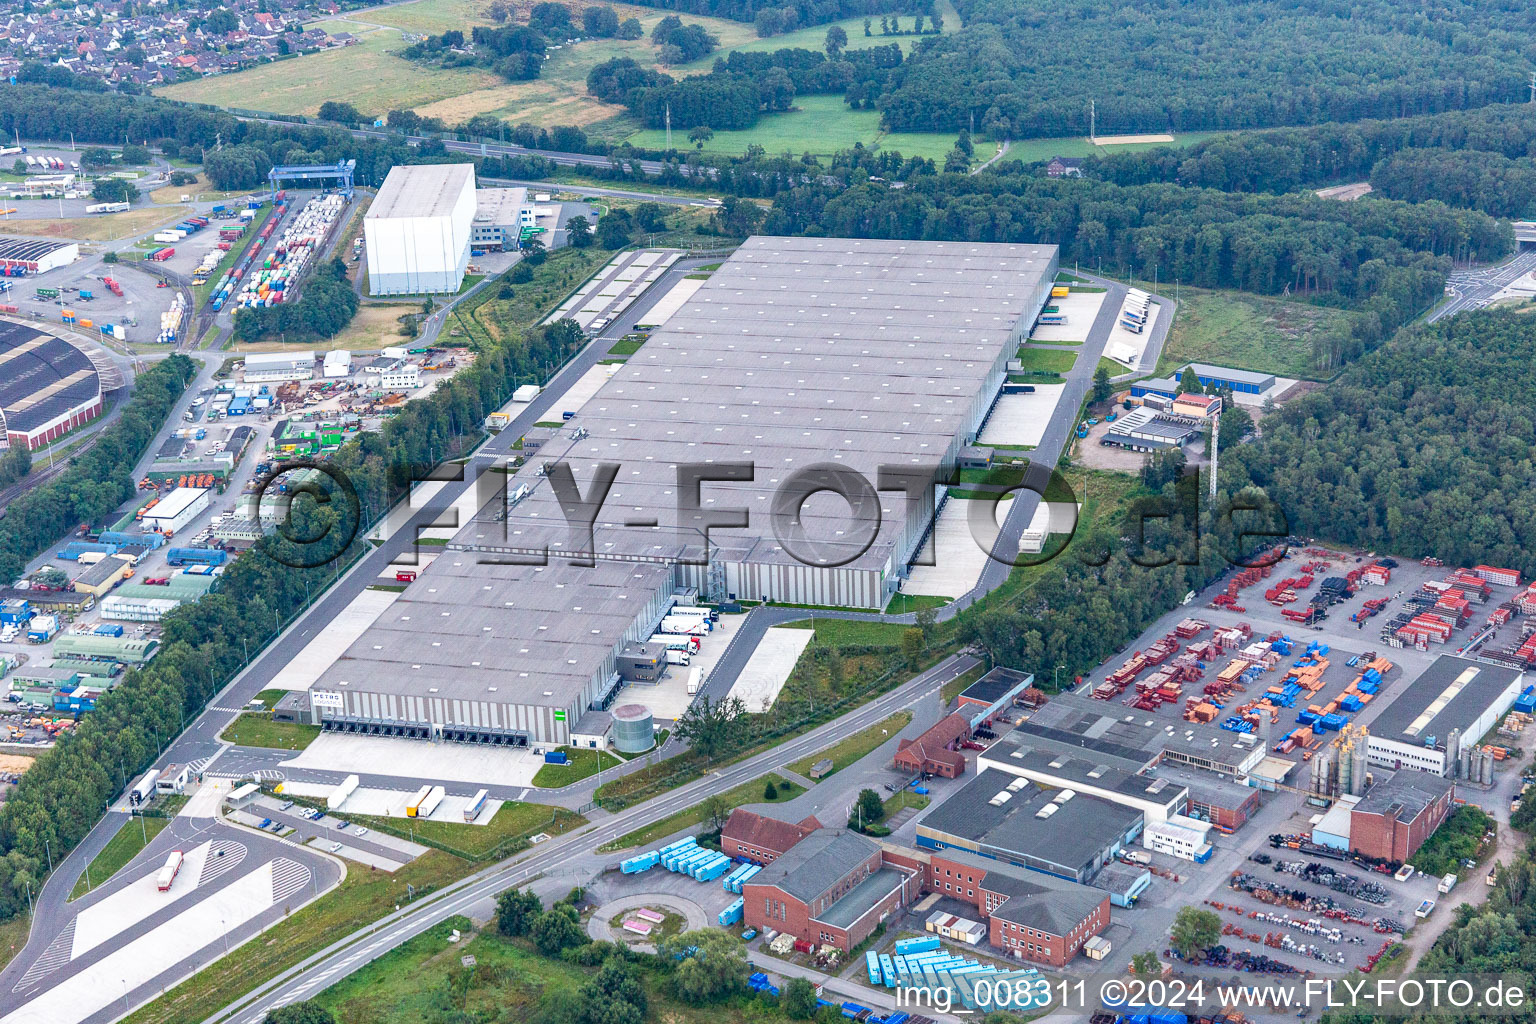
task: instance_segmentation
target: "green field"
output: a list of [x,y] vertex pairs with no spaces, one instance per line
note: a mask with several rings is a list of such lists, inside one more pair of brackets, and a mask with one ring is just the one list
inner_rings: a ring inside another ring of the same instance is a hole
[[1191,361],[1297,378],[1315,378],[1311,339],[1315,333],[1346,329],[1351,313],[1244,292],[1182,288],[1179,295],[1180,304],[1157,369],[1163,376]]
[[128,820],[91,862],[86,870],[78,879],[70,895],[71,900],[78,898],[106,881],[127,864],[174,819],[167,817],[145,817],[141,816]]
[[[942,161],[955,144],[957,135],[941,133],[882,133],[879,114],[872,110],[852,111],[839,95],[808,95],[795,98],[795,110],[762,116],[751,130],[718,131],[703,147],[705,153],[740,155],[751,145],[760,145],[770,154],[790,153],[796,157],[807,151],[819,156],[828,156],[839,150],[851,149],[856,143]],[[663,149],[666,145],[665,130],[647,129],[629,136],[627,141],[640,148]],[[672,137],[673,147],[682,151],[690,148],[685,127],[675,126]],[[977,141],[974,155],[979,162],[995,153],[995,144]]]
[[284,749],[297,751],[303,749],[319,735],[320,726],[300,723],[274,721],[267,713],[243,713],[221,733],[220,740],[244,746]]
[[1139,151],[1166,146],[1181,148],[1231,132],[1193,132],[1176,134],[1174,143],[1134,143],[1106,146],[1091,144],[1086,137],[1038,138],[1012,142],[1007,153],[1000,162],[1018,161],[1027,163],[1048,160],[1055,156],[1072,157],[1085,157],[1093,155],[1112,155],[1118,153]]
[[569,763],[565,765],[545,764],[538,769],[533,780],[534,786],[542,788],[560,788],[598,774],[600,762],[604,771],[624,764],[621,759],[606,751],[561,747],[569,756]]
[[830,747],[808,756],[788,766],[790,770],[808,778],[813,765],[822,758],[832,758],[833,766],[827,777],[860,759],[891,738],[912,721],[912,713],[906,709],[892,715],[880,722],[847,737]]

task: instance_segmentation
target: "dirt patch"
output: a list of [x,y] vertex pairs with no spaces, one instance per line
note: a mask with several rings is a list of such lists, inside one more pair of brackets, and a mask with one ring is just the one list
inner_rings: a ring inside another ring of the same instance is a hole
[[160,225],[174,223],[189,212],[189,206],[147,207],[120,213],[85,218],[45,219],[30,220],[8,219],[2,223],[5,233],[52,238],[89,241],[110,241],[140,235]]
[[1317,190],[1315,194],[1321,198],[1345,201],[1356,200],[1370,194],[1373,190],[1369,182],[1359,182]]

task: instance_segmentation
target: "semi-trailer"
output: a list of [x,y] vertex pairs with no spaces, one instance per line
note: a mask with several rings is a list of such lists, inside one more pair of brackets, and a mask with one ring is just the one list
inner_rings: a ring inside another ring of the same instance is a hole
[[182,851],[178,850],[170,852],[157,878],[157,888],[161,893],[169,890],[178,874],[184,860],[184,855]]
[[703,619],[687,616],[668,616],[663,618],[660,624],[660,632],[664,634],[698,635],[710,632],[711,626],[707,619]]
[[485,789],[480,789],[472,798],[470,802],[463,810],[463,815],[465,823],[473,823],[485,808],[489,792]]
[[446,795],[444,786],[439,785],[431,788],[428,794],[417,806],[416,814],[410,816],[420,818],[429,818],[439,805]]

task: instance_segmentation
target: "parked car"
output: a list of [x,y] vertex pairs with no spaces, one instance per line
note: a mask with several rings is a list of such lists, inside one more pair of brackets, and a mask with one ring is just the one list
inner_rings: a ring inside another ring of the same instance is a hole
[[341,830],[348,828],[348,823],[344,821],[338,821],[336,825],[336,829]]
[[359,836],[363,836],[367,834],[369,830],[365,827],[358,827],[354,833]]
[[339,852],[342,848],[342,844],[339,842],[333,842],[330,848],[332,852]]
[[280,810],[287,811],[294,806],[292,801],[286,801],[280,806]]

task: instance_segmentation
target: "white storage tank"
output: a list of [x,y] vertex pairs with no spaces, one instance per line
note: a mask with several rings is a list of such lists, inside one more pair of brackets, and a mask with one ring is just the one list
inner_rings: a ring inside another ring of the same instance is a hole
[[649,708],[638,704],[626,704],[615,708],[612,713],[612,732],[615,749],[622,753],[632,754],[647,751],[654,745],[654,730],[653,715]]

